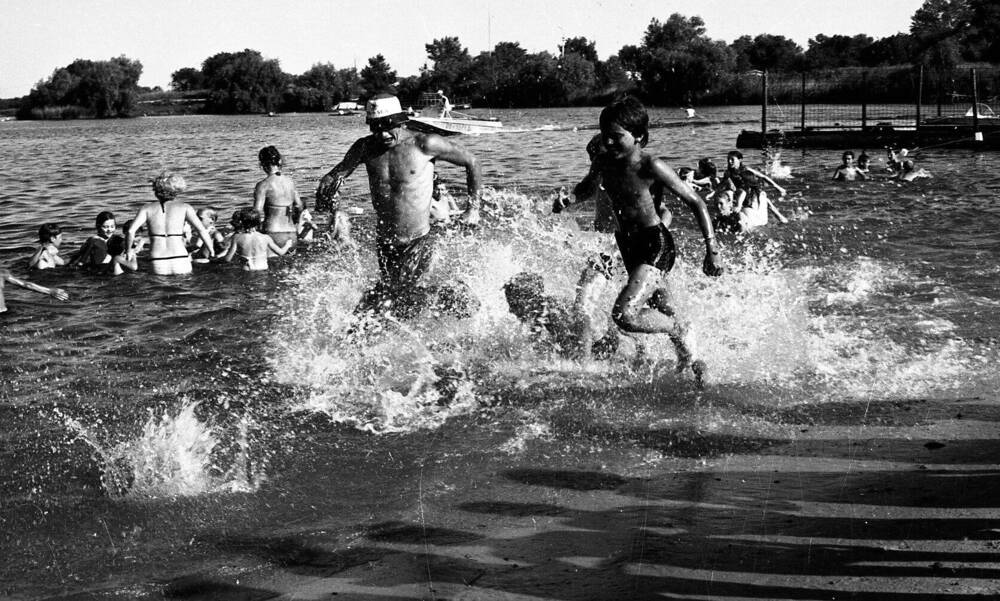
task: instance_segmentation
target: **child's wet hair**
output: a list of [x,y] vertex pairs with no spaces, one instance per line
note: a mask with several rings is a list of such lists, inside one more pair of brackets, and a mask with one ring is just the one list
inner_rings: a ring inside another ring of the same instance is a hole
[[231,222],[236,230],[242,232],[248,232],[255,228],[259,229],[261,225],[262,221],[260,212],[251,207],[246,207],[235,210]]
[[744,158],[741,152],[737,150],[733,150],[727,153],[727,159],[730,158],[734,158],[739,159],[741,162]]
[[849,150],[843,152],[842,156],[842,160],[847,159],[845,158],[850,157],[853,159],[855,156],[853,151]]
[[698,165],[698,170],[702,176],[717,176],[718,168],[712,159],[707,157],[699,160]]
[[161,174],[153,180],[152,184],[155,196],[161,203],[173,200],[178,194],[186,189],[186,182],[182,176],[165,172]]
[[678,175],[681,179],[685,179],[689,174],[694,174],[694,169],[687,167],[682,167],[677,170]]
[[44,224],[39,227],[38,233],[39,237],[39,242],[44,243],[50,242],[56,237],[61,234],[61,227],[56,224]]
[[218,212],[214,208],[208,207],[203,207],[196,210],[196,215],[199,219],[203,219],[206,215],[210,217],[213,221],[217,220],[218,216]]
[[615,123],[633,135],[641,147],[645,147],[650,139],[648,130],[649,122],[648,112],[639,100],[631,96],[627,96],[606,107],[601,112],[599,122],[602,129]]
[[270,166],[275,166],[279,167],[282,166],[283,162],[282,156],[276,147],[272,145],[260,149],[258,156],[260,164],[265,167]]
[[858,162],[861,163],[866,163],[870,161],[870,157],[863,150],[862,152],[858,158]]
[[97,216],[95,220],[95,227],[99,229],[105,222],[109,220],[116,221],[115,217],[113,213],[109,211],[101,211]]
[[116,234],[111,236],[106,244],[107,252],[110,256],[118,256],[124,253],[126,249],[126,237]]

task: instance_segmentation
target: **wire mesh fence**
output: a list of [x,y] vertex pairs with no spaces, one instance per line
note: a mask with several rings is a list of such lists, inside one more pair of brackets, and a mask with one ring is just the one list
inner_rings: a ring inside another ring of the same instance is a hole
[[768,123],[788,129],[866,129],[884,127],[902,128],[941,124],[970,124],[975,120],[987,121],[995,118],[1000,126],[1000,67],[993,65],[976,65],[935,70],[909,66],[870,68],[849,68],[801,73],[769,73],[765,75],[759,72],[746,75],[747,83],[756,79],[761,90],[760,99],[766,93],[767,102],[764,106]]

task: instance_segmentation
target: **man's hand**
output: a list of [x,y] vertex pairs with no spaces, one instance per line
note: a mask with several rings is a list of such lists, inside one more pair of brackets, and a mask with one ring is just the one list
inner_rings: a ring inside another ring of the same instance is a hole
[[472,226],[478,225],[480,221],[480,214],[477,208],[470,207],[457,219],[460,224]]
[[321,179],[316,191],[316,210],[331,210],[335,205],[334,199],[344,181],[343,177],[328,173]]
[[572,202],[566,187],[562,186],[557,191],[555,199],[553,200],[552,213],[559,213]]
[[724,271],[718,256],[718,253],[714,251],[707,251],[703,264],[703,271],[706,275],[714,277],[720,276]]

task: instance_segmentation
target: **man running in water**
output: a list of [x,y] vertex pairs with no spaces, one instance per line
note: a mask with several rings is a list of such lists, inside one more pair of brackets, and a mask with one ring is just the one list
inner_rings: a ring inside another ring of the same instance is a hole
[[366,166],[373,204],[377,216],[376,239],[381,281],[364,295],[356,311],[391,311],[401,317],[416,315],[427,297],[428,288],[417,285],[431,265],[433,256],[430,213],[432,198],[435,161],[442,160],[465,168],[469,208],[458,218],[461,224],[476,225],[479,221],[480,168],[476,158],[465,149],[436,134],[427,134],[409,130],[405,124],[409,117],[395,96],[381,93],[367,102],[366,119],[372,134],[356,140],[341,162],[322,178],[317,189],[317,209],[326,208],[336,210],[335,195],[346,178],[361,164]]

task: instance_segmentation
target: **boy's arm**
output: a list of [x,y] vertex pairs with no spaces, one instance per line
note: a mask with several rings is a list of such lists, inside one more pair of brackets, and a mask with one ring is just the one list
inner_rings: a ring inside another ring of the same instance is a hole
[[774,180],[765,174],[755,169],[750,167],[746,167],[748,171],[752,173],[759,178],[767,182],[772,186],[779,192],[782,197],[786,195],[786,190],[775,182]]
[[473,225],[479,222],[481,171],[477,160],[473,154],[464,148],[455,144],[440,136],[433,134],[426,134],[421,137],[421,144],[423,151],[431,156],[465,168],[467,191],[469,202],[468,207],[459,219],[461,223]]
[[341,162],[336,165],[325,175],[321,179],[316,190],[316,211],[336,210],[337,204],[334,198],[346,178],[361,164],[367,160],[368,136],[354,142],[345,155]]
[[138,267],[137,259],[133,255],[130,259],[127,255],[124,257],[115,257],[113,260],[122,267],[131,271],[137,271]]
[[600,170],[600,162],[598,158],[591,162],[587,175],[573,188],[573,194],[577,199],[584,198],[590,198],[598,193],[601,179]]
[[24,280],[14,277],[7,272],[4,278],[9,283],[40,293],[49,295],[61,301],[66,301],[69,297],[67,293],[61,289],[55,288],[49,288]]
[[723,271],[718,254],[713,226],[706,206],[703,200],[685,183],[676,174],[666,163],[659,159],[652,159],[651,166],[654,177],[683,201],[692,211],[704,236],[706,248],[706,254],[703,264],[703,270],[706,275],[715,276],[721,275]]
[[231,262],[233,259],[237,250],[238,243],[237,245],[236,235],[235,234],[231,240],[225,256],[221,259],[226,262]]
[[275,253],[280,256],[285,255],[292,245],[292,240],[287,240],[280,248],[268,235],[268,248]]
[[36,250],[36,251],[30,259],[28,265],[29,269],[33,269],[37,267],[42,258],[48,254],[47,247],[43,246]]
[[146,222],[147,218],[145,209],[137,212],[137,213],[130,226],[128,231],[126,233],[126,256],[131,259],[135,257],[139,249],[134,248],[134,244],[135,236],[138,231]]

